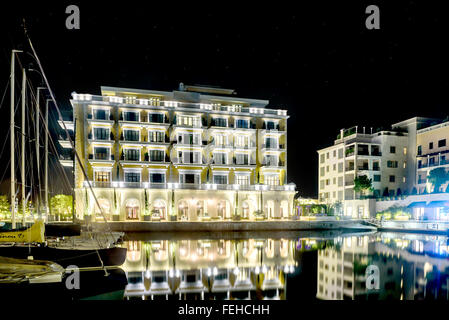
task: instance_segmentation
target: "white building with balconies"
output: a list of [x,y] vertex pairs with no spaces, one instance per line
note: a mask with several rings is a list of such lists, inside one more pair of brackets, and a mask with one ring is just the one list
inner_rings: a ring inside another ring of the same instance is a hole
[[[235,97],[234,90],[182,85],[178,91],[161,91],[106,87],[101,87],[101,95],[82,94],[72,93],[73,121],[67,122],[74,131],[75,148],[87,173],[88,179],[83,175],[79,162],[75,162],[74,176],[76,212],[77,218],[101,219],[101,210],[110,220],[151,220],[164,221],[186,220],[191,221],[239,219],[255,220],[260,218],[271,219],[286,219],[293,215],[293,200],[296,185],[287,182],[287,110],[266,108],[270,101]],[[96,204],[88,188],[90,184],[93,188],[102,210]],[[64,148],[72,147],[61,141]]]

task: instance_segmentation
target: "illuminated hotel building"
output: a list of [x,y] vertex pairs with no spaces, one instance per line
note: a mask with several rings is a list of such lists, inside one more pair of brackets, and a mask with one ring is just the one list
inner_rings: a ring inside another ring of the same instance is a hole
[[[381,130],[374,132],[371,128],[355,127],[348,129],[342,129],[332,145],[322,149],[318,150],[318,185],[319,201],[331,204],[342,202],[344,210],[344,215],[360,218],[368,218],[371,213],[376,212],[376,205],[380,208],[379,203],[365,201],[359,192],[354,191],[356,177],[366,175],[372,182],[372,190],[364,193],[374,199],[389,198],[400,198],[410,195],[445,191],[449,183],[443,183],[439,190],[434,190],[428,179],[430,171],[436,168],[442,168],[449,171],[449,121],[436,119],[416,117],[393,124],[390,130]],[[447,201],[447,198],[430,199],[426,202],[437,200],[440,202]],[[411,204],[404,201],[405,206]]]
[[[108,219],[116,221],[142,220],[183,221],[216,221],[236,218],[249,220],[284,219],[292,215],[295,185],[287,182],[287,110],[266,108],[270,101],[235,97],[234,90],[180,85],[180,89],[171,92],[107,87],[101,87],[101,96],[72,93],[73,121],[65,121],[66,126],[74,132],[75,147],[104,213]],[[75,161],[74,173],[75,201],[77,218],[82,219],[87,216],[101,217],[79,163]],[[70,144],[61,139],[61,145],[70,149]],[[62,159],[63,164],[73,166],[73,162]]]

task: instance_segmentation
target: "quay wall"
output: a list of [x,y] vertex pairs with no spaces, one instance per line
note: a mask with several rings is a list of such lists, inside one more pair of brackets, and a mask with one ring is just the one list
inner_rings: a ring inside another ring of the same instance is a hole
[[92,222],[93,228],[101,230],[107,230],[108,226],[112,231],[129,232],[191,232],[196,231],[219,232],[246,231],[276,231],[299,230],[326,230],[350,228],[361,222],[360,220],[342,221],[260,221],[254,222],[250,221],[240,222],[242,221],[216,222],[190,222],[186,221],[166,222],[147,222],[143,221],[135,222],[108,222],[107,225],[103,222]]

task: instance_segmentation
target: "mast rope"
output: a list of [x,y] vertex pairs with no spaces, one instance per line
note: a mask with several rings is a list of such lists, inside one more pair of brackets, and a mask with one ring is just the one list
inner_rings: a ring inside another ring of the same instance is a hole
[[[107,228],[110,233],[112,238],[112,232],[102,209],[90,183],[87,173],[75,148],[74,142],[73,141],[69,134],[58,105],[53,92],[48,81],[44,70],[38,57],[31,40],[29,36],[26,28],[25,19],[23,19],[23,23],[25,35],[30,45],[32,51],[43,77],[51,97],[58,113],[58,115],[63,125],[64,130],[74,151],[75,156],[79,164],[90,190],[99,209],[105,221]],[[103,267],[105,266],[97,249],[96,251],[99,259]],[[108,274],[106,268],[104,268],[105,274],[106,275]]]

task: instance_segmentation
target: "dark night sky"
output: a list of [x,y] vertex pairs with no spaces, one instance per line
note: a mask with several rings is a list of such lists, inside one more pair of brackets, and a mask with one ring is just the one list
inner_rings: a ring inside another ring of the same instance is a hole
[[[172,2],[156,6],[154,1],[146,1],[146,7],[139,2],[99,3],[58,1],[54,4],[36,4],[32,6],[16,1],[12,8],[1,8],[1,32],[0,83],[3,87],[9,76],[10,50],[25,44],[20,20],[25,15],[31,37],[60,105],[69,111],[70,92],[99,94],[100,85],[162,90],[176,89],[179,83],[213,85],[235,89],[240,97],[269,99],[273,107],[287,108],[290,115],[288,138],[288,163],[289,181],[297,183],[297,188],[302,196],[317,196],[317,149],[332,143],[341,128],[357,125],[380,127],[414,116],[446,117],[449,85],[448,68],[449,55],[447,13],[442,7],[422,1],[397,1],[393,4],[381,1],[301,1],[296,7],[281,3],[265,5],[257,1],[243,8],[241,2],[222,2],[213,6],[209,4],[181,5]],[[78,4],[81,12],[81,30],[67,30],[65,26],[65,7],[69,4]],[[373,3],[380,7],[381,30],[367,30],[365,26],[365,7]],[[9,100],[7,96],[2,110],[0,135],[4,136],[9,122]],[[6,150],[2,158],[10,156]]]

